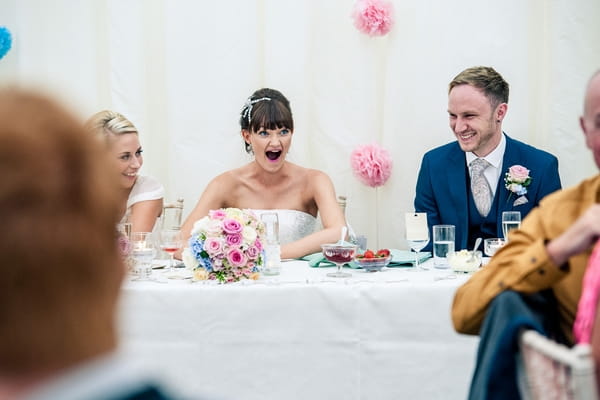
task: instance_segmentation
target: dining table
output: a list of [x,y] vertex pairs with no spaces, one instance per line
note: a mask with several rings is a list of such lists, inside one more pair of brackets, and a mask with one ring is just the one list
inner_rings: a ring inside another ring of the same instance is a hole
[[479,337],[455,333],[450,314],[454,292],[472,275],[435,268],[431,258],[418,269],[410,266],[386,267],[376,272],[345,268],[352,276],[345,278],[327,277],[332,267],[312,267],[307,261],[295,260],[284,261],[279,275],[224,284],[213,281],[192,281],[190,271],[183,269],[169,280],[170,271],[154,270],[150,280],[136,281],[129,279],[123,285],[119,308],[119,324],[122,352],[160,376],[169,388],[184,398],[265,400],[270,399],[466,399],[475,361]]

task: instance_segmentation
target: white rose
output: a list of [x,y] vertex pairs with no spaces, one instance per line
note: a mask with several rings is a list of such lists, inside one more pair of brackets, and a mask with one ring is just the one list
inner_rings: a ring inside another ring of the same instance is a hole
[[191,235],[196,235],[202,231],[206,232],[208,224],[209,224],[210,220],[208,216],[206,216],[195,222],[191,231]]
[[245,243],[249,244],[253,244],[255,241],[257,237],[257,233],[255,229],[249,226],[244,226],[242,233],[243,239]]
[[182,260],[187,269],[193,270],[199,266],[199,261],[195,259],[191,251],[187,246],[182,252]]
[[217,236],[221,234],[222,232],[222,221],[220,220],[209,220],[205,228],[205,233],[206,231],[207,236]]
[[236,219],[238,221],[243,221],[243,211],[237,208],[227,208],[225,211],[226,214],[228,218]]

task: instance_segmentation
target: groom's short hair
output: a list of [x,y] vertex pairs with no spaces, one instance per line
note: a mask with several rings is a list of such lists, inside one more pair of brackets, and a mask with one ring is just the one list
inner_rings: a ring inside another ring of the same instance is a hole
[[468,68],[458,74],[450,83],[448,93],[456,86],[466,84],[482,90],[487,98],[489,99],[493,109],[499,104],[504,103],[508,103],[509,95],[509,85],[499,73],[491,67],[479,66]]

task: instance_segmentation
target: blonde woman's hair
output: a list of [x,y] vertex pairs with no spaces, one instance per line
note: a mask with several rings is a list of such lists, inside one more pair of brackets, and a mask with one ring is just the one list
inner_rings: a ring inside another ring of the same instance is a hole
[[86,129],[96,135],[98,138],[107,142],[110,136],[118,136],[126,134],[134,134],[138,135],[138,131],[134,124],[121,114],[117,112],[109,110],[104,110],[95,114],[89,118],[85,125]]

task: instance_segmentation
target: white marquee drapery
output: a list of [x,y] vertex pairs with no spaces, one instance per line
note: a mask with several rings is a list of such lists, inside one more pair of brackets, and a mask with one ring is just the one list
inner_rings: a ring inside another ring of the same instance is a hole
[[[0,0],[0,24],[9,27],[14,36],[13,48],[0,63],[0,82],[4,84],[17,82],[55,92],[84,118],[105,107],[122,112],[140,128],[145,154],[144,171],[163,181],[169,198],[185,197],[187,215],[210,179],[218,173],[250,161],[244,150],[237,123],[243,100],[258,87],[272,87],[281,90],[292,102],[296,127],[290,161],[329,173],[339,194],[348,196],[347,216],[356,230],[370,237],[372,246],[405,248],[402,212],[413,210],[414,187],[422,153],[429,149],[452,140],[446,114],[447,84],[460,70],[473,65],[492,65],[511,85],[509,111],[503,127],[508,134],[558,155],[563,183],[568,186],[597,172],[577,124],[586,79],[600,64],[596,43],[600,35],[600,2],[587,0],[477,1],[394,0],[396,24],[388,36],[372,38],[357,31],[349,17],[354,1],[232,0],[227,1],[143,0]],[[389,150],[395,164],[390,181],[376,193],[353,177],[348,158],[355,145],[378,142]],[[373,217],[376,206],[380,216],[378,222]],[[377,235],[382,243],[372,243]]]

